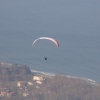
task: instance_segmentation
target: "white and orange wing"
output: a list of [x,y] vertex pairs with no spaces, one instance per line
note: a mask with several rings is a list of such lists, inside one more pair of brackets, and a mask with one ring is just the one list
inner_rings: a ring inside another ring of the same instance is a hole
[[59,44],[57,40],[53,38],[47,37],[41,37],[33,41],[32,46],[39,40],[44,39],[50,40],[51,41],[55,43],[58,48],[59,46]]

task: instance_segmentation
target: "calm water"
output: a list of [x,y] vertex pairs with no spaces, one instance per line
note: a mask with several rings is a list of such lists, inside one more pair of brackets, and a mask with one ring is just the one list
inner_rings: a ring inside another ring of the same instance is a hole
[[[6,1],[1,0],[0,3],[0,61],[4,61],[12,63],[24,64],[28,65],[31,69],[42,71],[57,73],[81,77],[90,78],[99,82],[100,82],[100,5],[100,1],[98,0],[64,0],[28,0],[30,1],[24,0],[19,0],[15,1],[11,0],[4,0]],[[37,38],[42,36],[46,36],[55,38],[58,40],[60,45],[58,49],[53,42],[44,40],[38,41],[32,48],[32,42]],[[49,58],[46,62],[44,59],[45,56]]]

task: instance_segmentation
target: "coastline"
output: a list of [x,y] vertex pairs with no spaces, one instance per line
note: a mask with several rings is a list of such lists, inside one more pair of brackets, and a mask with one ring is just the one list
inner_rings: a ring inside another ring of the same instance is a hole
[[[68,75],[59,74],[62,76],[65,76],[69,78],[79,79],[83,81],[87,81],[86,82],[94,85],[98,85],[98,83],[94,80],[87,78],[74,76]],[[57,75],[55,73],[45,72],[34,70],[30,69],[32,73],[37,74],[39,74],[45,77],[52,78],[53,78]],[[12,63],[4,62],[0,62],[2,66],[4,66],[9,67],[13,65]],[[18,66],[20,66],[19,63]]]
[[[81,81],[86,81],[86,82],[91,84],[94,85],[98,85],[98,83],[94,80],[88,78],[80,77],[72,76],[68,75],[64,75],[60,74],[61,76],[65,76],[69,78],[78,79],[83,80]],[[33,70],[31,70],[31,72],[42,75],[44,75],[51,78],[55,77],[56,74],[52,73],[39,71]]]

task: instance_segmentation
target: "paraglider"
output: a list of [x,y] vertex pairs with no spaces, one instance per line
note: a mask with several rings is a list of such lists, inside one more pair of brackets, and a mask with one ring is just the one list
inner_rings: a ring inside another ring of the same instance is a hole
[[45,57],[45,60],[47,60],[47,57]]
[[37,39],[33,41],[32,46],[39,40],[44,39],[49,40],[55,43],[58,48],[59,46],[59,44],[57,40],[53,38],[45,37],[39,37],[41,38],[37,38]]
[[[56,46],[59,47],[59,44],[57,40],[53,38],[47,37],[42,37],[35,39],[32,44],[33,47],[35,43],[39,40],[46,39],[44,40],[49,40],[55,43]],[[44,57],[45,60],[47,60],[47,57]]]

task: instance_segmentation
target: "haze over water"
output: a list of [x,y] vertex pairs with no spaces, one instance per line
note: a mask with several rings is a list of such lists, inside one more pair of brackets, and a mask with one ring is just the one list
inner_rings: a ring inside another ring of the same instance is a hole
[[[96,81],[100,82],[100,1],[98,0],[27,0],[16,0],[18,1],[10,0],[4,0],[6,1],[1,0],[0,3],[0,61],[20,64],[24,64],[28,65],[31,69],[48,72],[64,74],[74,76],[81,77],[90,78]],[[38,41],[32,48],[32,42],[37,38],[42,36],[53,37],[59,41],[60,46],[56,48],[56,46],[53,42],[44,40]],[[44,59],[45,55],[48,59],[46,62]]]

